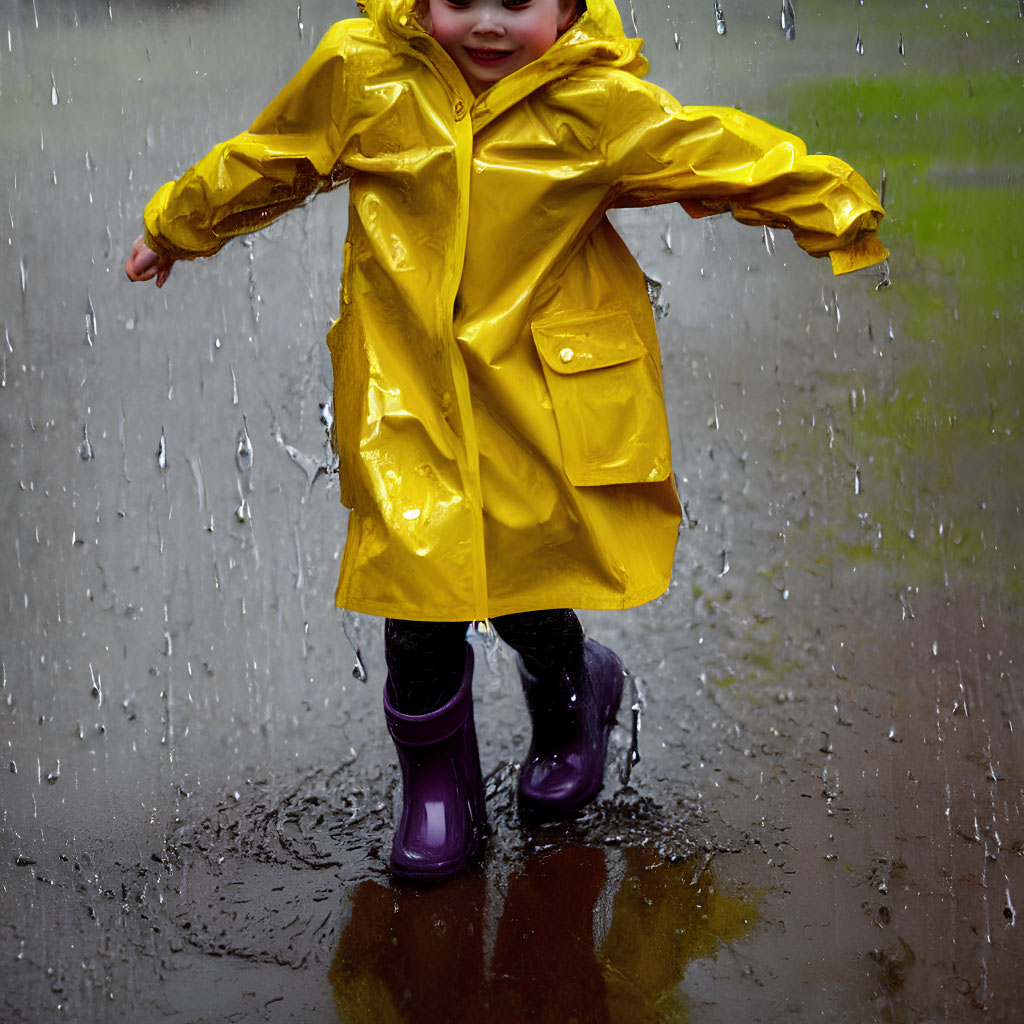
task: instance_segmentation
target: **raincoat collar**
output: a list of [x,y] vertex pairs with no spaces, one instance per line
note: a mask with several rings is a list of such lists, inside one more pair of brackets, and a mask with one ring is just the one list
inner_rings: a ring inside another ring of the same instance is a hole
[[423,0],[361,0],[360,7],[382,34],[398,48],[411,50],[427,62],[449,87],[450,91],[471,108],[473,129],[477,131],[514,104],[550,81],[563,77],[571,71],[588,66],[616,67],[640,77],[646,74],[649,65],[641,53],[642,40],[626,37],[614,0],[587,0],[586,9],[542,57],[501,80],[478,96],[474,96],[454,62],[443,49],[423,28],[418,13]]

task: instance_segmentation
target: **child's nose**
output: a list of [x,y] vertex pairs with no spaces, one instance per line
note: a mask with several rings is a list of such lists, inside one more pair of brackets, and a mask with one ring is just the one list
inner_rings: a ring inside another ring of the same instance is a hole
[[504,35],[506,31],[503,21],[500,16],[485,8],[481,13],[479,18],[473,30],[479,34],[494,35]]

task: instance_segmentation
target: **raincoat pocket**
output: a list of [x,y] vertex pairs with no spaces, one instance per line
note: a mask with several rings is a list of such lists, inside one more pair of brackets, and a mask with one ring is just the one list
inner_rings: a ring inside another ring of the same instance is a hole
[[592,312],[563,313],[535,321],[531,327],[557,423],[566,476],[576,486],[639,483],[665,480],[671,472],[670,447],[659,368],[640,337],[626,308],[615,306]]

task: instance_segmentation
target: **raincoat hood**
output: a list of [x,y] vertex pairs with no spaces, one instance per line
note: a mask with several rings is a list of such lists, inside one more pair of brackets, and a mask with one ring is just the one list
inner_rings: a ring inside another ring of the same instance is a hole
[[[650,66],[641,53],[642,40],[625,36],[621,18],[613,0],[587,0],[585,8],[545,54],[526,67],[500,80],[477,99],[474,124],[484,120],[484,112],[492,116],[504,110],[541,86],[574,70],[589,66],[617,67],[642,78]],[[463,92],[472,101],[472,94],[451,58],[423,27],[421,16],[426,0],[360,0],[359,6],[370,21],[393,46],[405,48],[420,55],[433,65],[454,91]]]

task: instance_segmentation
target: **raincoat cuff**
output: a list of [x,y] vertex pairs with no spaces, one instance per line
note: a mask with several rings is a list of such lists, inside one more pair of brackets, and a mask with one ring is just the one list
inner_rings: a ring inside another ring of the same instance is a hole
[[889,250],[873,235],[859,239],[850,245],[840,249],[831,251],[830,256],[833,273],[837,276],[875,265],[888,258]]

